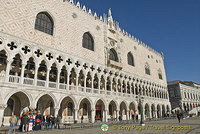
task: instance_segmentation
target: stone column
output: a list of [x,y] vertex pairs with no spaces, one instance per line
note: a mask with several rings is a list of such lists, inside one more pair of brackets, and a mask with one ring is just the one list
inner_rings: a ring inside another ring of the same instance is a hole
[[39,66],[40,65],[36,65],[35,63],[35,67],[34,80],[34,86],[37,86],[37,79]]
[[151,110],[152,110],[150,105],[149,108],[149,117],[151,120],[152,117],[152,115],[151,112],[152,114]]
[[94,76],[91,76],[91,88],[94,89]]
[[116,117],[117,119],[115,120],[119,121],[119,111],[121,110],[117,109],[116,112]]
[[105,90],[105,94],[107,94],[107,79],[105,77],[105,85],[104,86]]
[[107,109],[104,111],[105,115],[104,113],[105,117],[105,122],[108,122],[108,115],[107,114],[108,110]]
[[130,119],[129,116],[129,112],[131,111],[127,110],[127,112],[126,119],[129,120]]
[[112,94],[112,85],[113,79],[111,78],[110,82],[111,86],[110,84],[111,92],[111,96]]
[[71,70],[67,71],[67,89],[69,92],[69,84],[70,86],[69,82],[70,76],[70,71]]
[[46,75],[47,73],[46,78],[46,88],[48,88],[49,84],[49,76],[51,68],[52,67],[48,68],[47,67],[47,71]]
[[77,123],[78,121],[78,109],[74,109],[74,123]]
[[100,90],[101,82],[101,78],[98,78],[98,85],[99,93],[100,95],[100,91],[101,89]]
[[118,96],[118,82],[116,78],[116,92]]
[[54,116],[57,117],[58,113],[60,108],[58,107],[53,108],[55,109],[55,111]]
[[4,112],[4,111],[6,107],[6,105],[0,105],[0,128],[3,124]]
[[84,75],[84,92],[86,92],[86,83],[87,77],[88,76]]
[[9,82],[9,74],[12,61],[13,60],[8,60],[7,63],[6,70],[5,81],[8,82]]
[[154,114],[155,118],[157,119],[158,118],[157,113],[157,109],[155,109]]
[[93,108],[91,111],[91,122],[94,123],[95,121],[95,110]]
[[22,65],[21,74],[20,80],[20,84],[23,84],[24,76],[24,72],[26,64],[27,63],[23,63]]
[[78,86],[80,85],[78,85],[79,73],[77,73],[76,76],[76,89],[78,93],[78,89],[79,87]]
[[56,85],[57,87],[58,90],[60,88],[59,84],[60,86],[60,77],[61,69],[58,69],[57,76],[57,83]]

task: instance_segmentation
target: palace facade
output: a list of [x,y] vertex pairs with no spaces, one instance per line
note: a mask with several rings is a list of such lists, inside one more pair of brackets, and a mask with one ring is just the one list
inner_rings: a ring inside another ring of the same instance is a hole
[[[37,108],[44,115],[62,115],[62,122],[80,122],[82,114],[84,117],[84,122],[95,122],[99,117],[101,121],[117,120],[120,114],[123,120],[130,120],[133,114],[141,114],[142,111],[146,118],[161,118],[171,110],[168,93],[164,63],[164,58],[163,54],[157,52],[120,28],[118,23],[113,20],[110,9],[107,16],[101,16],[82,5],[78,2],[58,0],[40,0],[34,1],[28,0],[17,0],[13,1],[7,0],[1,0],[0,9],[0,108],[0,124],[8,125],[10,116],[14,113],[18,117],[22,114],[22,110],[27,107]],[[142,110],[140,112],[139,98],[142,98]]]

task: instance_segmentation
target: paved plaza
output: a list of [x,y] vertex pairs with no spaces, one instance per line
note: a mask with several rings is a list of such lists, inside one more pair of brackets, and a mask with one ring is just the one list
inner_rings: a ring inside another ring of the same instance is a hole
[[[131,124],[117,125],[109,126],[109,130],[107,132],[103,132],[100,128],[100,125],[99,127],[87,128],[67,129],[58,130],[52,129],[54,130],[41,131],[33,132],[29,132],[26,134],[200,134],[200,117],[191,117],[193,118],[188,118],[180,121],[182,122],[180,123],[179,124],[177,119],[172,119],[162,120],[158,121],[146,122],[144,127],[139,126],[139,124]],[[183,130],[178,130],[180,129],[185,129]]]

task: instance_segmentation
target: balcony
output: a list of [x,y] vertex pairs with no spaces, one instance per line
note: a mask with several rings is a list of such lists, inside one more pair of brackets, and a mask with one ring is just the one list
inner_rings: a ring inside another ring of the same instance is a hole
[[121,70],[122,68],[122,64],[118,62],[112,60],[108,60],[108,65],[110,66]]

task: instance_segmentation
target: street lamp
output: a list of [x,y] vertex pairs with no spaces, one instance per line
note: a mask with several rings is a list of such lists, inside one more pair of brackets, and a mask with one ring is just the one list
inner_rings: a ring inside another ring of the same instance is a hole
[[142,103],[144,98],[139,94],[137,97],[139,99],[137,100],[139,104],[141,117],[140,125],[143,126],[145,126],[144,121],[144,117],[143,112]]

